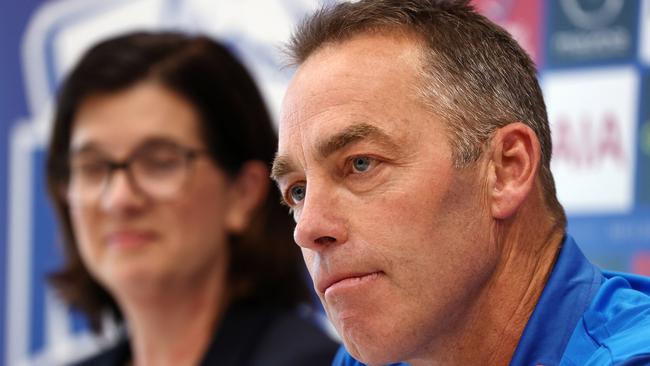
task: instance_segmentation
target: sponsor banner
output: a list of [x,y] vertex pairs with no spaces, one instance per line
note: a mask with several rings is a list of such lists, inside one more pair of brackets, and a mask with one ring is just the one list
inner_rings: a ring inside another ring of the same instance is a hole
[[637,27],[639,19],[639,1],[611,0],[558,0],[548,2],[547,16],[546,65],[550,67],[558,67],[588,65],[599,63],[624,62],[633,62],[637,53]]
[[646,66],[650,66],[650,0],[642,0],[640,15],[640,27],[639,31],[640,35],[639,48],[639,57]]
[[[53,96],[63,78],[85,50],[100,39],[133,30],[179,29],[186,32],[205,33],[218,38],[243,59],[258,81],[272,113],[275,117],[292,70],[281,67],[285,61],[278,46],[288,39],[292,26],[305,14],[318,6],[336,0],[112,0],[28,0],[4,8],[0,15],[9,31],[4,34],[19,46],[6,47],[6,57],[0,60],[5,104],[0,109],[3,119],[0,131],[0,181],[0,203],[7,202],[0,212],[0,267],[2,271],[0,285],[0,365],[60,365],[82,357],[98,347],[97,339],[89,336],[82,322],[46,286],[44,277],[59,265],[60,257],[54,219],[44,191],[43,160],[50,127]],[[641,97],[636,68],[585,70],[579,67],[622,62],[650,67],[650,1],[598,0],[476,0],[477,9],[510,31],[538,64],[551,69],[543,80],[555,146],[554,168],[560,199],[569,212],[569,229],[590,259],[607,268],[649,274],[650,222],[650,103],[639,103],[650,99],[650,75],[643,76]],[[114,339],[117,329],[109,328],[107,340]],[[571,67],[572,73],[558,71],[558,67]]]
[[546,73],[542,83],[547,105],[553,140],[553,152],[552,169],[555,177],[559,200],[564,206],[568,214],[595,213],[628,213],[632,209],[634,201],[635,145],[638,80],[635,70],[630,68],[618,68],[572,72]]
[[596,216],[589,215],[573,216],[569,218],[568,231],[575,239],[588,258],[602,268],[620,271],[631,271],[637,273],[647,273],[647,262],[642,253],[650,253],[650,214],[650,210],[643,212],[637,212],[637,215],[624,216],[620,215],[609,215],[603,214]]
[[517,0],[477,0],[473,2],[477,10],[490,19],[503,27],[510,33],[532,58],[538,68],[541,68],[543,59],[542,52],[542,21],[543,9],[541,0],[515,1]]
[[646,102],[641,103],[640,107],[641,113],[641,118],[639,119],[638,136],[638,143],[637,141],[638,151],[637,198],[639,205],[650,208],[650,103],[648,103],[650,96],[650,72],[646,72],[642,78],[642,83],[641,100]]

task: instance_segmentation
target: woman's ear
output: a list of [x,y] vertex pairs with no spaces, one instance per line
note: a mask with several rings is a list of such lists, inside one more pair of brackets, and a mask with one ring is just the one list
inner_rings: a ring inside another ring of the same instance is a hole
[[489,157],[491,166],[489,170],[489,193],[491,214],[496,219],[505,219],[515,214],[532,191],[537,177],[541,155],[539,141],[534,131],[526,125],[520,122],[516,122],[507,125],[497,130],[491,139]]
[[229,231],[233,233],[240,233],[244,231],[250,223],[255,211],[263,202],[267,196],[270,184],[269,174],[269,170],[263,162],[259,161],[248,161],[242,167],[233,182],[230,191],[230,204],[226,219],[226,226]]

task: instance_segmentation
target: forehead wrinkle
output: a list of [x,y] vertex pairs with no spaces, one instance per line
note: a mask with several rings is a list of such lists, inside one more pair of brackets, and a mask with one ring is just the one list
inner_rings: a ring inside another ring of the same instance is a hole
[[367,123],[359,123],[348,126],[342,131],[333,135],[318,143],[316,149],[320,157],[326,158],[335,152],[340,150],[353,143],[360,140],[367,139],[373,140],[394,149],[398,146],[389,135],[378,127]]

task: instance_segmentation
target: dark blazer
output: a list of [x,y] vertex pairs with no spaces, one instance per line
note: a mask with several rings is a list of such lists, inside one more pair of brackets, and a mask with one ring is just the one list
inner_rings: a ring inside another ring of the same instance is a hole
[[[330,366],[338,345],[309,319],[300,315],[294,310],[274,308],[263,308],[248,306],[239,306],[230,309],[221,322],[210,345],[199,366]],[[125,338],[113,347],[89,359],[75,365],[78,366],[124,366],[132,358],[128,340]]]

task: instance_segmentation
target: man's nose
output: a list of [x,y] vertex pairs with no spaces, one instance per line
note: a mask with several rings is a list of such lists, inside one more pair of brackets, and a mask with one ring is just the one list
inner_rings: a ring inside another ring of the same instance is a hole
[[116,170],[108,180],[100,196],[101,206],[104,211],[111,212],[121,212],[137,210],[145,203],[146,198],[141,190],[137,186],[133,180],[125,170]]
[[336,188],[328,185],[308,184],[303,204],[296,218],[296,226],[294,232],[294,239],[298,245],[304,248],[320,251],[329,246],[347,242],[347,224],[344,218],[344,208],[340,206]]

